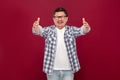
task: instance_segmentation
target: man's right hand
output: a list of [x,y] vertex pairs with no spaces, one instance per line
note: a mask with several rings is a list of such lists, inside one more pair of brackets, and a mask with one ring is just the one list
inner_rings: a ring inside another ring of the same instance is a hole
[[39,16],[38,18],[33,24],[33,28],[38,28],[40,20]]
[[39,29],[38,25],[39,27],[40,18],[38,16],[38,18],[33,24],[34,31],[38,34],[40,33]]

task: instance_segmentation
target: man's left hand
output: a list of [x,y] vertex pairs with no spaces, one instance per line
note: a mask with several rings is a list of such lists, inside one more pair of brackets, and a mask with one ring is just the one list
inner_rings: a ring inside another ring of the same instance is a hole
[[86,18],[82,18],[82,20],[84,28],[84,33],[87,33],[90,27],[88,23],[85,19]]

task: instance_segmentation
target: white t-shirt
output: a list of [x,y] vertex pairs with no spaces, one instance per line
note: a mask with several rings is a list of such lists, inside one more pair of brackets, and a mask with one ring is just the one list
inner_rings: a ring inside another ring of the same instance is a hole
[[65,27],[61,29],[58,29],[56,26],[57,32],[57,44],[55,57],[54,68],[54,70],[71,70],[70,62],[69,61],[66,48],[64,38]]

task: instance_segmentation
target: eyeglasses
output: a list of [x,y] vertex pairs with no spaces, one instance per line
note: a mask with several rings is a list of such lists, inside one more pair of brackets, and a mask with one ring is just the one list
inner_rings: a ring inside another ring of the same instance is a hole
[[67,16],[53,16],[54,18],[58,20],[59,19],[63,19]]

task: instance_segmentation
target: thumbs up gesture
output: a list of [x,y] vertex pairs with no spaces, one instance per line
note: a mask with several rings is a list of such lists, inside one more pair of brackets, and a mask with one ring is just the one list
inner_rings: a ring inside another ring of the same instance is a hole
[[38,25],[39,27],[40,18],[38,16],[38,19],[33,23],[33,27],[34,31],[38,34],[40,33],[39,29]]
[[84,33],[87,33],[90,27],[88,23],[85,19],[86,18],[82,18],[82,20],[84,28]]
[[38,16],[38,18],[33,24],[33,28],[37,28],[39,26],[40,18]]

